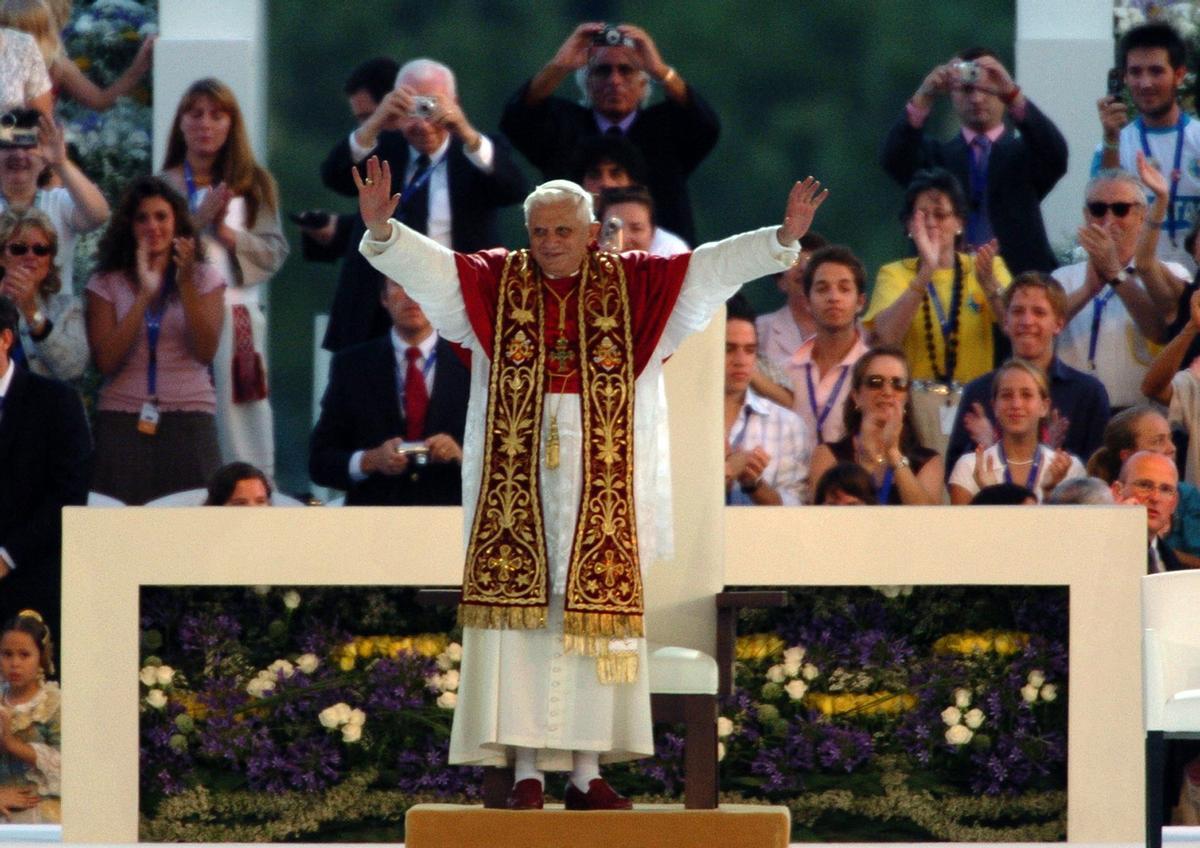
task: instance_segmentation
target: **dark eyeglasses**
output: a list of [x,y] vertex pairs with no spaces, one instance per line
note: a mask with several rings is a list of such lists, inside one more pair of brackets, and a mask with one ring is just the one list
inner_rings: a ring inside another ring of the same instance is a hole
[[904,377],[885,377],[881,375],[868,375],[863,380],[863,385],[870,389],[877,390],[882,389],[886,382],[894,391],[906,391],[910,381]]
[[23,256],[30,251],[37,257],[45,257],[50,255],[52,251],[50,245],[40,244],[29,245],[22,242],[14,242],[6,245],[6,249],[9,255],[14,256]]
[[591,66],[588,71],[589,75],[605,78],[609,77],[614,70],[622,77],[632,77],[639,69],[632,65],[623,63],[619,64],[602,63]]
[[1117,202],[1109,203],[1098,201],[1087,201],[1086,207],[1091,215],[1096,218],[1103,218],[1110,209],[1115,218],[1123,218],[1127,216],[1132,209],[1140,204],[1125,202]]

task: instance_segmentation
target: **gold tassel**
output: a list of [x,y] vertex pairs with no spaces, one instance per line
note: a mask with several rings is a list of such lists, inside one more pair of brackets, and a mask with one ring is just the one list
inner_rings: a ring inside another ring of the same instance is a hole
[[559,466],[560,455],[559,451],[560,447],[559,433],[556,415],[552,415],[550,421],[546,446],[546,466],[550,469],[555,469]]
[[597,673],[600,683],[604,685],[627,684],[636,682],[639,669],[639,658],[637,653],[622,652],[620,653],[611,653],[597,658]]
[[[644,621],[641,613],[602,613],[570,611],[564,613],[564,634],[569,637],[644,638]],[[591,650],[586,652],[595,655]]]
[[529,630],[545,628],[547,619],[547,608],[543,606],[515,606],[509,607],[490,605],[468,604],[460,604],[458,610],[458,622],[460,626],[481,629],[522,629]]

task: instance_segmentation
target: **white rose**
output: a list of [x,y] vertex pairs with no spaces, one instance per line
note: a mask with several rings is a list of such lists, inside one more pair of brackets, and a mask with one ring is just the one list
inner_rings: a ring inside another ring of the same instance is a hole
[[454,661],[452,660],[447,652],[443,652],[438,654],[435,661],[438,668],[443,671],[451,669],[454,665]]
[[342,728],[342,738],[345,743],[354,743],[360,740],[362,733],[362,726],[358,724],[348,724]]
[[898,585],[887,585],[885,586],[876,586],[872,588],[884,595],[885,598],[893,599],[899,596],[902,588]]
[[972,730],[978,729],[982,724],[985,718],[984,713],[979,708],[975,708],[968,711],[964,716],[964,722],[967,727]]
[[801,672],[803,679],[810,682],[819,676],[819,670],[813,663],[807,663],[803,665]]
[[806,651],[803,646],[793,646],[784,651],[783,657],[785,664],[794,664],[798,666],[803,661]]
[[457,695],[453,692],[443,692],[437,699],[437,706],[444,709],[452,710],[456,707]]
[[362,727],[364,724],[366,719],[366,715],[364,711],[357,708],[351,709],[347,724],[347,726],[355,726]]
[[152,708],[161,710],[165,707],[168,701],[167,695],[160,689],[152,689],[147,695],[145,699],[146,704]]
[[139,673],[139,678],[142,683],[148,687],[152,687],[156,684],[157,680],[156,668],[152,666],[144,666]]
[[1020,689],[1020,693],[1025,703],[1033,704],[1038,699],[1039,689],[1031,684],[1028,684]]
[[295,669],[292,663],[284,659],[278,659],[268,666],[267,671],[271,677],[276,678],[281,674],[285,678],[289,678],[294,675]]
[[435,673],[426,678],[427,686],[435,690],[440,692],[444,690],[444,683],[442,674]]
[[785,687],[785,691],[792,700],[800,700],[805,694],[808,688],[807,684],[800,680],[791,680]]
[[449,691],[456,691],[459,685],[460,677],[460,672],[454,668],[442,675],[442,689]]
[[1056,700],[1057,696],[1057,685],[1048,683],[1042,686],[1040,690],[1040,695],[1043,700],[1049,702]]
[[155,680],[158,685],[162,686],[166,686],[170,685],[173,679],[175,672],[170,666],[163,665],[155,668]]
[[1027,681],[1028,684],[1036,688],[1040,688],[1045,682],[1045,674],[1040,670],[1034,669],[1028,674]]
[[946,725],[952,727],[958,725],[961,720],[962,716],[961,710],[955,706],[950,706],[941,712],[941,718]]
[[802,667],[801,662],[789,662],[785,661],[782,665],[783,670],[787,677],[792,678],[799,677]]
[[718,737],[724,737],[728,736],[733,732],[734,724],[732,720],[724,716],[720,716],[717,720],[717,731]]
[[250,681],[247,685],[246,690],[252,697],[261,698],[271,691],[275,688],[275,681],[259,676]]
[[253,587],[254,593],[261,597],[265,597],[270,591],[271,587],[267,585],[257,585]]
[[296,662],[296,666],[303,674],[310,675],[319,667],[319,659],[314,653],[306,653],[297,658]]
[[945,738],[948,743],[952,745],[960,746],[969,742],[974,735],[972,731],[962,724],[957,724],[948,728],[945,734]]
[[718,761],[722,761],[726,755],[726,745],[722,742],[718,742],[717,753]]
[[901,586],[901,595],[906,597],[911,596],[914,590],[914,586],[909,584]]
[[282,602],[286,609],[291,610],[297,609],[301,602],[300,594],[295,590],[289,590],[283,594]]
[[458,643],[452,642],[446,647],[446,652],[452,661],[457,662],[461,662],[462,656],[462,646]]
[[336,718],[338,725],[343,725],[349,722],[352,714],[352,709],[344,702],[340,702],[333,706],[334,714]]
[[970,705],[972,694],[969,689],[959,688],[954,691],[955,705],[960,709],[965,709]]
[[769,668],[766,673],[766,676],[769,681],[775,683],[783,683],[787,676],[783,666],[778,664]]
[[335,729],[340,726],[336,705],[324,709],[318,714],[318,718],[321,725],[328,729]]

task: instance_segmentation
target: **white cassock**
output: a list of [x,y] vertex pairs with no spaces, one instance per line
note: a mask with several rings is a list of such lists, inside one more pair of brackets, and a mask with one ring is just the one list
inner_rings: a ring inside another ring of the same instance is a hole
[[[561,461],[553,470],[542,465],[540,481],[551,581],[549,624],[545,630],[503,630],[464,628],[461,675],[449,754],[451,764],[502,766],[508,763],[510,746],[537,748],[537,768],[550,772],[572,769],[571,751],[598,751],[604,763],[653,755],[645,639],[638,640],[640,674],[633,684],[604,685],[598,682],[595,657],[563,653],[562,616],[566,577],[581,491],[581,408],[578,394],[545,394],[541,443],[544,452],[550,417],[557,412]],[[640,562],[644,572],[653,562],[673,556],[670,474],[660,422],[665,421],[665,401],[659,389],[663,362],[689,334],[703,329],[719,306],[745,282],[790,267],[799,245],[779,246],[774,226],[700,246],[694,251],[676,303],[653,355],[636,379],[634,410],[634,494]],[[472,351],[471,389],[463,447],[464,534],[469,534],[480,487],[490,365],[468,319],[452,252],[393,220],[391,240],[379,243],[364,235],[359,250],[380,271],[403,285],[441,334]]]

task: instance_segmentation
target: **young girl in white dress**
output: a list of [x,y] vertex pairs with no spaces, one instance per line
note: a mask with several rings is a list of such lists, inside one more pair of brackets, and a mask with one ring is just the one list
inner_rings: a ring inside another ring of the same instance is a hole
[[5,625],[0,635],[0,749],[0,812],[10,821],[26,823],[56,823],[61,821],[60,806],[60,708],[61,694],[57,684],[46,679],[53,671],[53,647],[48,628],[37,611],[23,610]]

